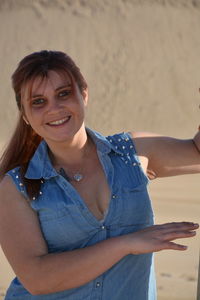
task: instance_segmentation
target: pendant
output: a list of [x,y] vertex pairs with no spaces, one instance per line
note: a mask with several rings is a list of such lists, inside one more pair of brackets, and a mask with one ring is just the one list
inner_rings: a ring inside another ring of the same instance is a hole
[[70,178],[66,173],[64,169],[62,168],[60,168],[59,173],[61,175],[68,181],[76,180],[74,181],[78,182],[81,181],[83,179],[83,175],[79,173],[77,173]]
[[76,173],[73,177],[75,181],[79,182],[80,181],[83,179],[83,175],[79,173]]

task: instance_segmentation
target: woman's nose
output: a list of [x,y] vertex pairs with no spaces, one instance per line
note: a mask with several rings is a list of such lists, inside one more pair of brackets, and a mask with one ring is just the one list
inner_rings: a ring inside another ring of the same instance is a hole
[[48,112],[49,114],[54,113],[52,114],[59,112],[61,109],[62,111],[62,105],[59,101],[55,99],[51,99],[49,102],[48,108]]

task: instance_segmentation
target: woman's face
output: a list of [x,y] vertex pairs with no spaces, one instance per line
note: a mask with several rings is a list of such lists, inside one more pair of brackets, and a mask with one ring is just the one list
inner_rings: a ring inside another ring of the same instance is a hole
[[68,74],[66,72],[65,74],[50,70],[47,77],[42,80],[42,77],[37,77],[34,81],[31,88],[31,94],[30,91],[30,83],[28,82],[22,89],[21,96],[24,113],[24,120],[27,121],[37,134],[44,138],[48,142],[64,142],[72,138],[77,133],[84,123],[84,115],[88,94],[86,89],[82,95],[77,84],[73,78],[73,82]]

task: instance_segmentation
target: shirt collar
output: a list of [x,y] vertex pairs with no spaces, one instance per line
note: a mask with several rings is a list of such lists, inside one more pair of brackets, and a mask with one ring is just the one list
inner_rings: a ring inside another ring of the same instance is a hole
[[49,179],[49,178],[57,176],[57,173],[53,167],[50,160],[48,153],[48,146],[44,140],[39,144],[39,145],[30,161],[26,172],[25,177],[29,179],[41,179],[39,178]]
[[105,137],[99,133],[95,131],[88,128],[86,128],[86,130],[88,134],[92,139],[95,144],[96,144],[97,150],[97,151],[103,153],[101,154],[106,154],[112,151],[113,151],[119,154],[124,154],[119,149],[112,144],[112,140],[108,137]]
[[[56,171],[53,167],[50,160],[48,152],[48,147],[47,143],[43,140],[39,145],[29,163],[28,168],[26,172],[25,177],[29,179],[39,179],[43,178],[45,179],[49,179],[58,175]],[[107,137],[102,136],[101,134],[95,131],[88,128],[86,128],[86,130],[88,134],[96,145],[97,149],[97,151],[103,154],[107,154],[113,151],[119,154],[122,154],[122,152],[112,144],[112,140]]]

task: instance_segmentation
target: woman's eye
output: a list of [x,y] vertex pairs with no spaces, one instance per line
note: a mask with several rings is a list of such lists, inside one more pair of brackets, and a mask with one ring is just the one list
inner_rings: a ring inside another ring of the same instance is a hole
[[32,101],[32,105],[34,105],[35,106],[44,104],[45,100],[43,98],[39,98],[37,99],[36,99]]
[[66,90],[59,92],[58,96],[61,97],[66,97],[70,95],[71,91],[69,90]]

